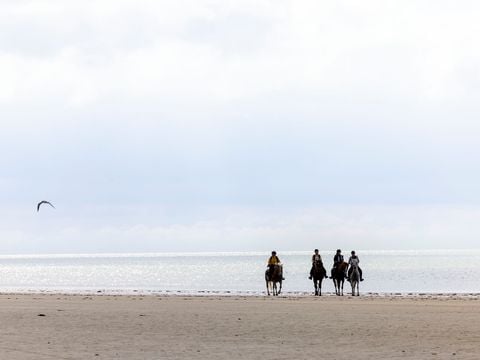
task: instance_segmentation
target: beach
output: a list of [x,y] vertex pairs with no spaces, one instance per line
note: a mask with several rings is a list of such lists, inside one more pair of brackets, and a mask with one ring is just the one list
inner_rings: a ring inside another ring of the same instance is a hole
[[477,359],[480,351],[480,298],[476,296],[453,295],[399,296],[322,297],[304,296],[273,297],[255,296],[158,296],[102,295],[18,294],[2,294],[0,298],[0,318],[1,324],[0,349],[3,359],[263,359],[308,359],[315,358],[338,359],[383,359],[387,358],[434,359]]

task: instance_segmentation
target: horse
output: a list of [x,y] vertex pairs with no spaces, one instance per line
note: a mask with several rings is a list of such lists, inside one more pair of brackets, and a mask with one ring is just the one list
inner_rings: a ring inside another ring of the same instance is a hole
[[359,296],[359,289],[360,275],[359,270],[357,265],[351,265],[352,269],[349,275],[349,279],[352,289],[352,296]]
[[[273,268],[270,274],[270,269],[267,269],[265,273],[265,279],[266,283],[267,295],[270,296],[271,291],[273,296],[277,296],[281,293],[282,287],[283,273],[283,269],[282,265],[273,265]],[[278,286],[277,288],[277,284],[278,282]]]
[[326,271],[321,261],[315,261],[313,264],[312,279],[314,284],[315,292],[315,296],[321,296],[321,292],[322,282],[323,280],[326,276]]
[[343,289],[345,278],[345,270],[347,269],[348,265],[345,261],[337,266],[333,272],[332,276],[335,288],[335,292],[337,296],[343,296]]

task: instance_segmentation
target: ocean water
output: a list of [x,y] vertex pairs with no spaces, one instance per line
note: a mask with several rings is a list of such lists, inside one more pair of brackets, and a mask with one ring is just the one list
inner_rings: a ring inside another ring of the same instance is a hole
[[[106,293],[177,294],[239,294],[252,295],[265,293],[264,273],[268,253],[250,253],[147,254],[34,255],[28,256],[0,256],[0,292],[21,292]],[[480,293],[478,278],[480,271],[480,250],[439,250],[413,251],[362,251],[358,252],[365,279],[360,285],[360,292],[385,294],[394,293]],[[279,256],[284,265],[284,294],[307,294],[313,291],[312,281],[308,280],[311,252],[279,252]],[[327,270],[331,268],[334,252],[322,251],[322,256]],[[334,291],[332,280],[328,279],[323,282],[323,292],[330,293]],[[350,288],[346,281],[345,290]]]

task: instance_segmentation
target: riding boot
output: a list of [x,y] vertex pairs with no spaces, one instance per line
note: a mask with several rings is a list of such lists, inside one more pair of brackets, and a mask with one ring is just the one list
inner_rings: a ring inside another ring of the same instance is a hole
[[364,281],[363,276],[363,272],[361,268],[359,266],[358,270],[359,268],[360,281]]
[[313,276],[313,265],[310,271],[309,279],[312,280]]

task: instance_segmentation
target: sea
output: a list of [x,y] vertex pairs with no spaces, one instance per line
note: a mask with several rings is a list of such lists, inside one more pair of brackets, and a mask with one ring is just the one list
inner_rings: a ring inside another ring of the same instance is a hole
[[[94,293],[117,294],[202,295],[265,295],[264,273],[269,252],[243,252],[223,253],[155,253],[26,255],[0,255],[0,293],[70,293],[87,294]],[[360,292],[364,294],[479,294],[480,249],[470,250],[409,250],[393,251],[371,250],[358,252],[365,279],[360,285]],[[313,292],[313,282],[308,279],[312,253],[308,251],[278,252],[284,268],[283,294],[288,295],[307,295]],[[329,270],[332,265],[334,251],[321,251],[325,266]],[[332,280],[326,278],[321,289],[327,294],[335,292]],[[345,290],[350,288],[345,281]]]

